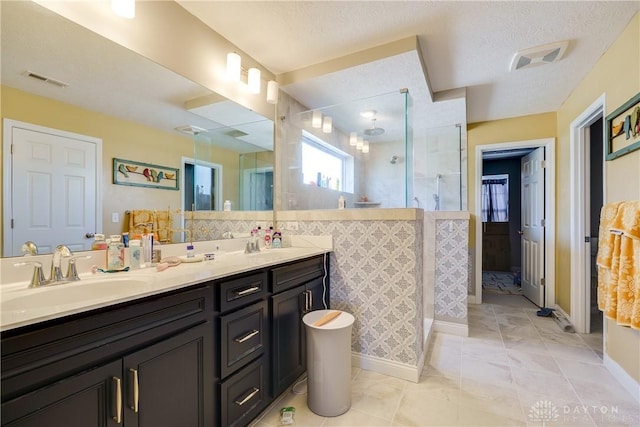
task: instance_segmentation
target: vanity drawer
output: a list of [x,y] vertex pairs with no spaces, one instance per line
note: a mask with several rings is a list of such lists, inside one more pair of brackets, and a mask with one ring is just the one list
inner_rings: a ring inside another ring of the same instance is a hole
[[282,267],[278,267],[271,270],[272,288],[272,292],[277,293],[308,282],[324,275],[324,256],[318,256],[313,258],[296,262]]
[[267,334],[268,310],[268,305],[266,300],[221,317],[220,321],[222,350],[221,357],[221,379],[226,377],[257,356],[264,353],[268,340]]
[[260,413],[266,406],[269,402],[269,397],[267,391],[268,382],[266,356],[265,355],[253,362],[221,384],[221,425],[225,427],[245,426]]
[[220,311],[225,312],[246,305],[264,298],[267,291],[267,283],[268,277],[265,271],[236,278],[228,281],[223,281],[219,283],[220,297]]

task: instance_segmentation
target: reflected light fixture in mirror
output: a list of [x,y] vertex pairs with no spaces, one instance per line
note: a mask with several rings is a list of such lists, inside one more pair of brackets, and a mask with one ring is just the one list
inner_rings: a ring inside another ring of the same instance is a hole
[[355,146],[357,145],[358,135],[357,137],[357,132],[351,132],[350,135],[350,142],[349,140],[350,146]]
[[328,116],[325,116],[323,120],[322,129],[324,133],[331,133],[332,131],[332,117]]
[[119,16],[124,18],[131,19],[135,18],[135,0],[111,0],[111,7],[114,13]]
[[270,104],[276,104],[278,99],[278,94],[279,86],[277,82],[273,80],[272,80],[268,82],[267,87],[266,101]]
[[319,111],[313,111],[312,116],[311,126],[314,128],[318,129],[322,127],[322,113]]
[[253,94],[260,94],[260,76],[261,78],[260,70],[256,68],[250,68],[248,71],[248,84],[249,92]]
[[369,141],[365,140],[363,142],[362,149],[362,153],[369,153]]
[[362,150],[364,143],[363,137],[359,137],[357,138],[356,149],[358,150]]
[[232,52],[227,54],[226,76],[229,81],[234,81],[239,82],[241,73],[241,56],[234,52]]

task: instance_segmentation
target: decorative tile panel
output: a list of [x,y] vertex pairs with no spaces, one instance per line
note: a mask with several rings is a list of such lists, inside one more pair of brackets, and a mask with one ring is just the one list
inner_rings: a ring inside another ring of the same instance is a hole
[[469,271],[468,266],[469,262],[468,241],[468,220],[436,220],[436,239],[435,246],[436,260],[435,283],[435,317],[442,316],[466,321],[467,315],[467,300]]
[[309,235],[332,235],[334,240],[334,251],[331,257],[331,302],[333,308],[352,313],[356,319],[353,329],[352,350],[362,354],[416,366],[423,350],[422,275],[422,221],[381,221],[299,221],[299,230],[294,234]]

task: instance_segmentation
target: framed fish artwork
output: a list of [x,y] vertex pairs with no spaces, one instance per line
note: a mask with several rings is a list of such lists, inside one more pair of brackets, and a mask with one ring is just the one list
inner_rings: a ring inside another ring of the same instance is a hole
[[640,148],[640,92],[606,117],[605,133],[606,155],[606,160],[611,160],[636,150]]
[[113,158],[113,183],[119,185],[136,186],[172,190],[179,190],[179,169],[123,159]]

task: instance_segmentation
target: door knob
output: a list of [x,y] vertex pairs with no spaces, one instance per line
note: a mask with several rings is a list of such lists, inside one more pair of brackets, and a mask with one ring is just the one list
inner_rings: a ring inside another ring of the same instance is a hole
[[85,238],[90,239],[90,238],[94,238],[95,237],[95,233],[88,232],[85,234]]
[[517,233],[522,236],[524,233],[522,230],[518,230]]

